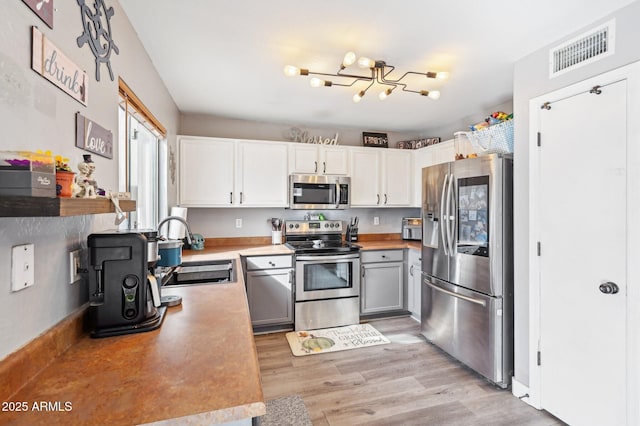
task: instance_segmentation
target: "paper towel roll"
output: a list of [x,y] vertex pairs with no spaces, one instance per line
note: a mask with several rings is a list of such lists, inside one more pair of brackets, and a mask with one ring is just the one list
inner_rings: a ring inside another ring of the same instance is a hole
[[150,287],[152,296],[153,304],[156,308],[161,306],[161,302],[158,284],[156,279],[154,275],[148,273],[147,277],[148,283]]
[[[168,224],[168,230],[167,239],[183,239],[185,236],[185,226],[180,222],[176,220],[171,220]],[[171,207],[170,215],[180,217],[186,220],[187,214],[187,208],[174,206],[175,207]]]

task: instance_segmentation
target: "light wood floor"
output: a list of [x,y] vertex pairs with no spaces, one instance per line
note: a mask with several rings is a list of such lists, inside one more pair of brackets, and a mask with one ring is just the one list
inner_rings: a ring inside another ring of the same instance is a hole
[[391,344],[341,352],[295,357],[291,353],[284,332],[255,336],[262,376],[264,393],[266,400],[298,393],[303,399],[314,425],[492,425],[530,425],[534,426],[559,425],[564,424],[546,413],[538,411],[513,396],[510,392],[495,387],[432,345],[419,336],[419,324],[409,317],[373,321],[370,323],[391,340]]

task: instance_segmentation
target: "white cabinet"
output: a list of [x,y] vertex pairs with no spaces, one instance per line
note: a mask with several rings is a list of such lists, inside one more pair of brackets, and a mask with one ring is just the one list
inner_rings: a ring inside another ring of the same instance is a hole
[[475,151],[467,139],[462,140],[456,145],[453,139],[418,149],[413,151],[413,185],[412,206],[417,207],[421,207],[422,197],[422,169],[429,166],[454,161],[457,153],[461,153],[465,156]]
[[246,258],[247,271],[246,280],[247,296],[252,326],[280,325],[293,323],[293,273],[291,256],[258,256]]
[[412,170],[412,159],[411,152],[406,150],[388,150],[383,153],[383,173],[381,178],[382,184],[382,191],[383,205],[392,207],[399,206],[410,206],[411,202],[413,185],[412,184],[413,177]]
[[380,206],[380,193],[379,184],[381,171],[380,168],[380,160],[379,153],[373,148],[367,149],[355,149],[351,151],[350,161],[351,179],[351,195],[350,204],[353,207],[366,206]]
[[367,148],[362,149],[352,149],[351,154],[350,168],[351,174],[351,206],[358,207],[398,207],[411,205],[413,173],[412,162],[412,151],[402,150]]
[[239,141],[230,139],[178,136],[178,145],[179,166],[178,175],[178,203],[182,206],[205,207],[286,207],[288,202],[287,193],[287,143],[260,141]]
[[361,253],[362,270],[361,283],[361,293],[360,297],[361,305],[361,314],[369,314],[395,311],[404,309],[403,272],[403,250],[383,250],[379,251],[365,251]]
[[237,191],[239,198],[237,202],[242,206],[251,207],[286,207],[288,202],[287,191],[287,143],[239,141],[238,146],[237,177],[238,186]]
[[421,255],[420,251],[412,249],[407,249],[407,264],[409,269],[407,279],[407,310],[411,311],[411,316],[420,322],[421,316]]
[[222,206],[229,206],[233,204],[233,194],[235,190],[235,178],[236,146],[234,140],[218,140],[210,138],[201,138],[185,136],[178,136],[178,203],[183,206],[217,207]]
[[289,169],[289,173],[312,174],[341,175],[347,175],[349,171],[348,150],[338,146],[327,146],[315,144],[311,144],[291,143],[289,150],[290,160]]

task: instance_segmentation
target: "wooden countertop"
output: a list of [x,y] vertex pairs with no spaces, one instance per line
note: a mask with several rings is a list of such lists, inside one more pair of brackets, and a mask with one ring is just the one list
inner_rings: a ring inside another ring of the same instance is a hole
[[[204,250],[183,250],[183,262],[214,259],[222,259],[240,255],[240,256],[281,255],[293,254],[293,251],[288,248],[283,244],[276,245],[264,244],[248,244],[244,243],[236,244],[225,242],[225,244],[215,244],[215,242],[208,240]],[[415,241],[403,240],[399,238],[389,239],[387,238],[375,239],[376,234],[368,234],[356,243],[364,250],[407,249],[421,250],[422,246],[420,241]]]
[[362,250],[368,251],[375,250],[400,249],[408,249],[421,250],[421,241],[395,240],[371,240],[369,241],[359,241],[356,243],[362,247]]
[[[171,423],[205,424],[220,423],[263,415],[266,411],[261,384],[259,367],[241,272],[236,283],[163,288],[162,294],[177,294],[183,297],[182,305],[168,308],[162,326],[157,330],[143,333],[97,339],[83,338],[55,360],[37,376],[9,399],[14,402],[28,402],[27,412],[1,412],[1,423],[32,424],[140,424],[172,419]],[[55,411],[35,411],[32,404],[43,402],[53,404]]]

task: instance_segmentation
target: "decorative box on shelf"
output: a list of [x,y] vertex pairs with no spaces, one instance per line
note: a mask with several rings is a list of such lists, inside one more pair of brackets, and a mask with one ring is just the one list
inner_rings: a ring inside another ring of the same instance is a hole
[[0,195],[17,196],[56,197],[56,187],[55,162],[52,156],[47,154],[24,151],[0,151]]
[[436,144],[440,142],[440,137],[431,137],[433,138],[416,139],[418,140],[401,141],[397,143],[397,149],[419,149],[428,146]]

